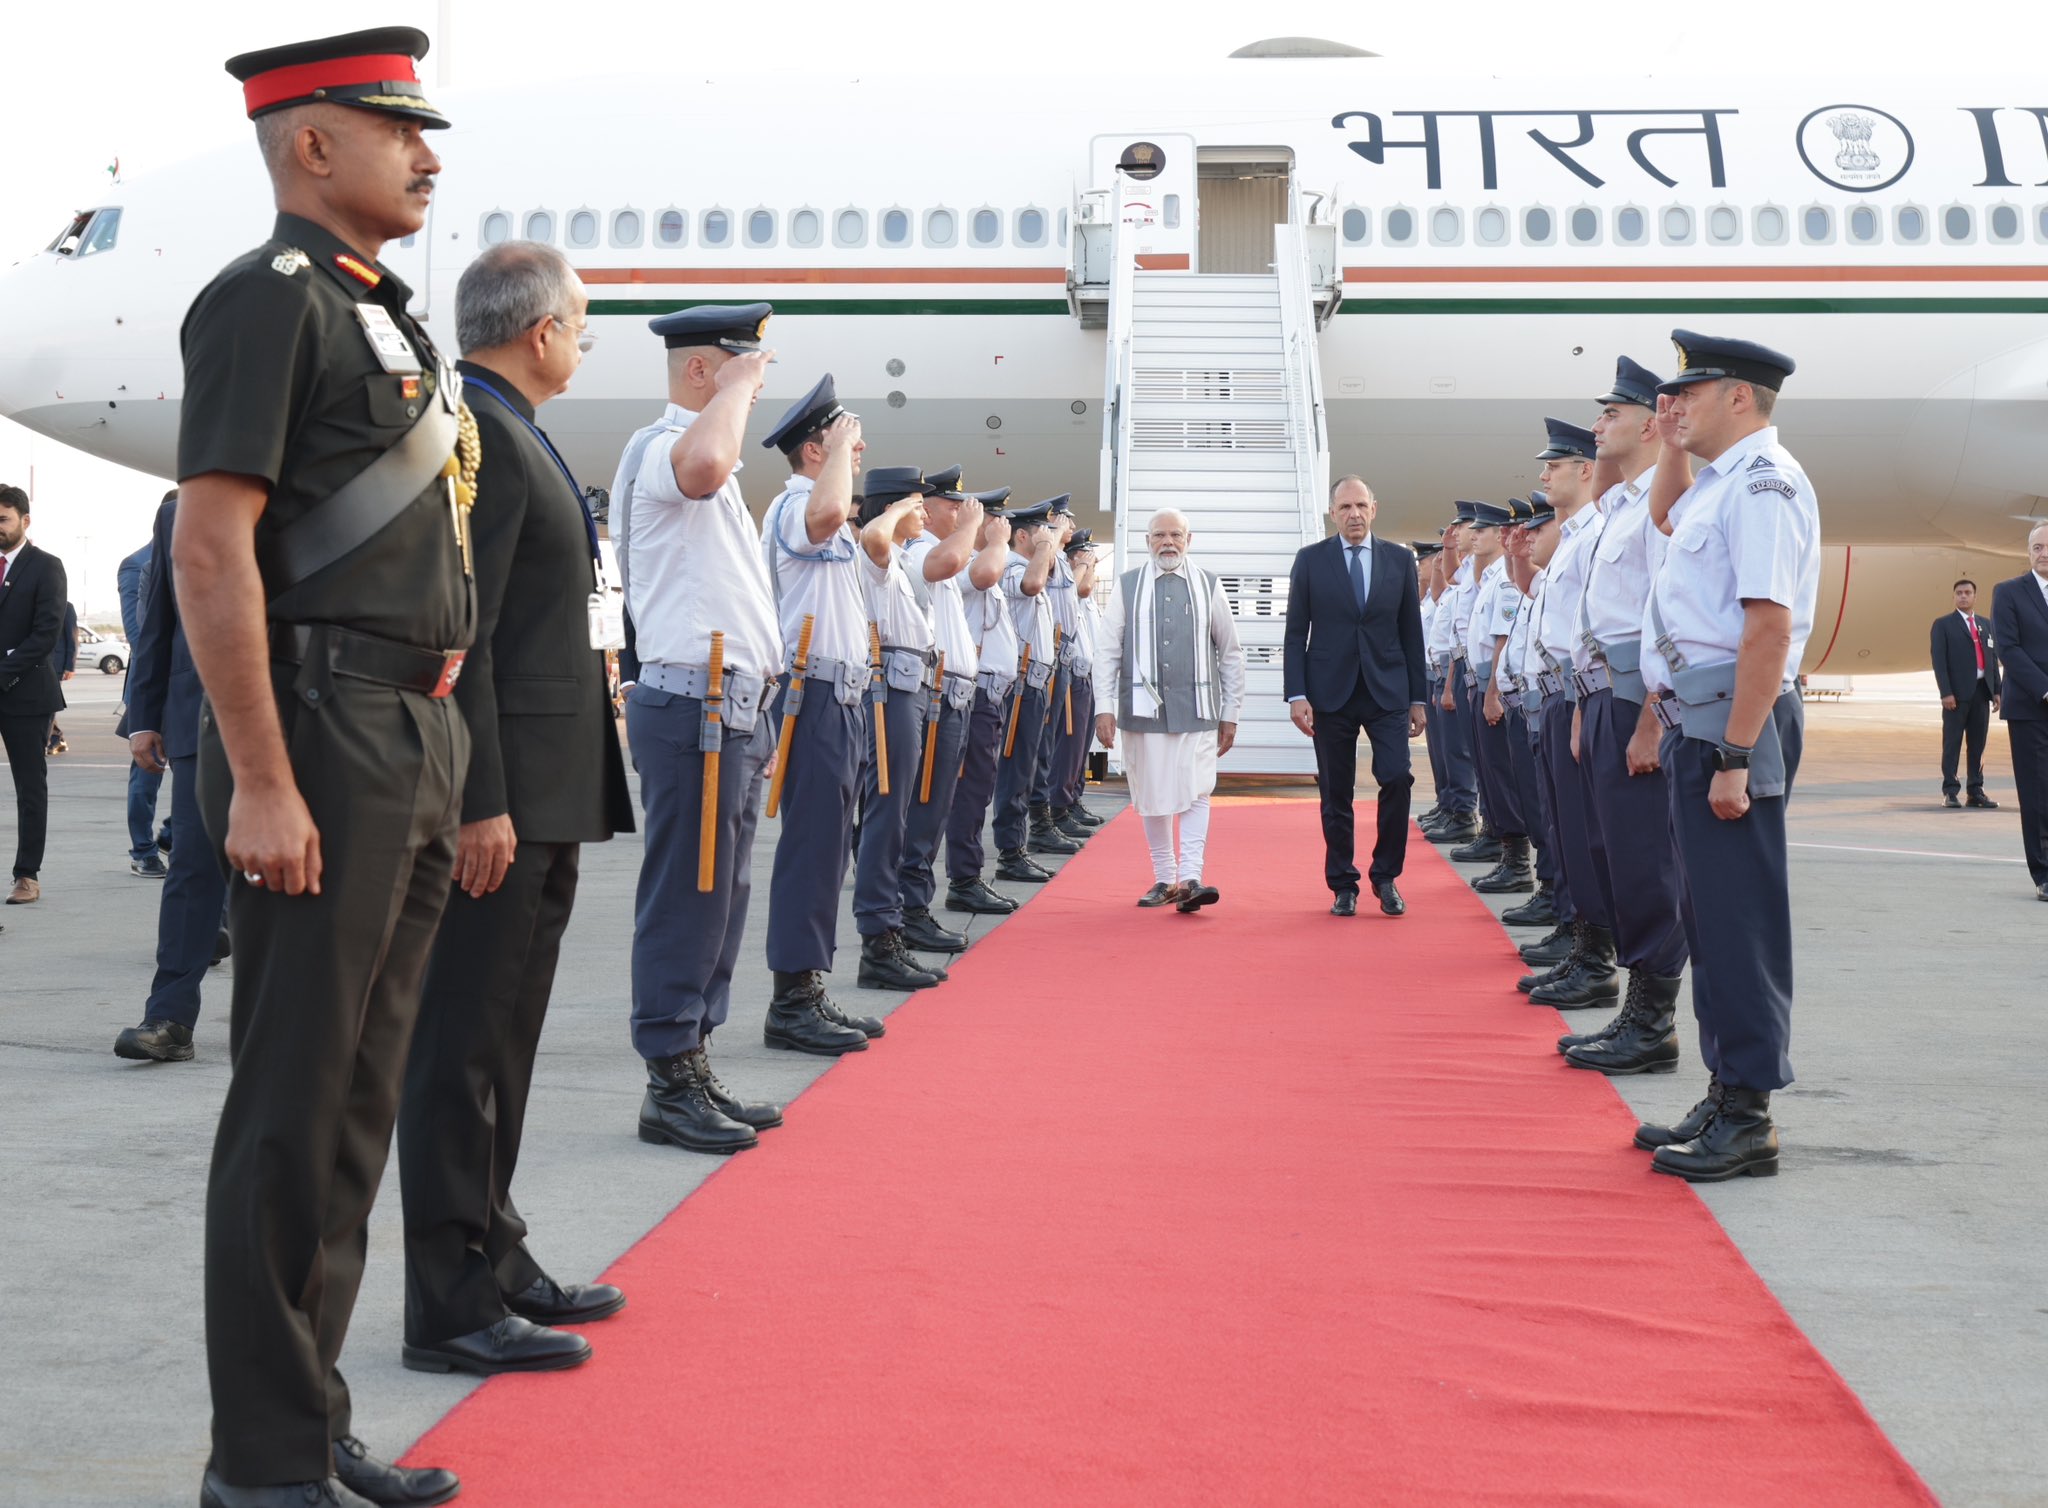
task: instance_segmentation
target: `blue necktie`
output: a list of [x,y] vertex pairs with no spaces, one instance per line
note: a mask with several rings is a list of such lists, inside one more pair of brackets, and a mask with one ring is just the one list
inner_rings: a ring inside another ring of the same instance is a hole
[[1362,613],[1367,601],[1368,588],[1363,563],[1364,545],[1346,547],[1350,554],[1350,576],[1358,609]]

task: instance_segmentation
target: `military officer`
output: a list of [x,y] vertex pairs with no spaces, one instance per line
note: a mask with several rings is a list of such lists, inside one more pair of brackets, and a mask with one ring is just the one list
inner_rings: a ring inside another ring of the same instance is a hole
[[[1660,457],[1649,501],[1650,517],[1670,540],[1647,600],[1642,631],[1644,679],[1668,725],[1658,753],[1668,781],[1671,821],[1685,881],[1680,900],[1693,970],[1692,997],[1710,1082],[1707,1096],[1676,1126],[1639,1128],[1637,1145],[1655,1147],[1655,1169],[1697,1182],[1777,1172],[1778,1141],[1769,1111],[1769,1093],[1792,1082],[1789,1047],[1793,968],[1785,810],[1803,747],[1803,710],[1795,679],[1815,615],[1820,565],[1819,517],[1814,489],[1772,424],[1779,390],[1795,368],[1792,358],[1752,342],[1673,331],[1680,371],[1658,390],[1673,401],[1659,407]],[[1690,478],[1688,455],[1705,464]]]
[[1007,709],[996,779],[994,836],[998,847],[998,878],[1039,884],[1052,877],[1026,853],[1075,853],[1079,846],[1041,820],[1031,806],[1056,670],[1055,615],[1047,593],[1059,547],[1071,522],[1066,493],[1012,513],[1012,551],[1000,586],[1019,646],[1018,677]]
[[[781,1123],[779,1106],[744,1102],[727,1090],[711,1067],[705,1044],[725,1019],[751,892],[751,854],[766,770],[775,750],[765,697],[783,663],[782,639],[759,541],[737,482],[744,428],[773,354],[761,344],[771,305],[689,307],[648,322],[665,347],[668,403],[660,417],[631,436],[614,479],[610,515],[639,662],[625,708],[631,755],[640,775],[645,832],[632,944],[632,1042],[649,1070],[637,1131],[643,1141],[724,1155],[756,1144],[758,1131]],[[715,801],[705,795],[707,757],[719,754]],[[712,719],[714,633],[724,656]],[[698,886],[707,841],[713,858],[710,888]]]
[[1543,671],[1535,636],[1550,565],[1562,536],[1547,494],[1537,489],[1525,500],[1533,515],[1520,528],[1526,600],[1508,647],[1509,671],[1518,681],[1530,755],[1525,789],[1532,793],[1536,812],[1539,889],[1526,904],[1503,913],[1503,921],[1511,925],[1552,925],[1552,931],[1534,942],[1518,946],[1523,961],[1541,972],[1529,974],[1522,986],[1524,992],[1570,955],[1576,912],[1561,861],[1555,806],[1545,752],[1545,724],[1554,708],[1562,718],[1570,715],[1558,678]]
[[[1483,503],[1475,506],[1475,562],[1480,568],[1478,588],[1467,632],[1467,687],[1477,704],[1476,749],[1489,828],[1500,851],[1494,869],[1471,880],[1472,888],[1483,893],[1519,893],[1534,890],[1530,845],[1513,759],[1514,726],[1501,699],[1498,677],[1500,653],[1520,605],[1521,595],[1508,577],[1505,531],[1515,516],[1507,506]],[[1452,850],[1454,860],[1465,850]]]
[[1540,710],[1528,706],[1526,675],[1529,639],[1532,627],[1529,599],[1538,570],[1531,553],[1539,532],[1555,521],[1546,496],[1539,491],[1531,498],[1509,499],[1510,525],[1504,533],[1504,557],[1516,610],[1496,660],[1495,683],[1508,733],[1506,743],[1512,781],[1525,828],[1536,886],[1530,900],[1502,914],[1505,924],[1547,926],[1555,921],[1555,846],[1537,773],[1534,745]]
[[[793,720],[780,782],[781,820],[770,889],[766,954],[775,987],[764,1032],[768,1045],[828,1057],[861,1050],[885,1031],[879,1018],[846,1016],[830,998],[822,981],[834,964],[841,891],[851,856],[851,833],[864,766],[871,757],[866,706],[873,679],[868,607],[861,562],[863,544],[853,523],[857,502],[853,485],[864,447],[859,420],[839,407],[829,373],[766,435],[763,445],[783,450],[793,473],[764,516],[760,543],[775,591],[783,640],[790,654],[771,711],[778,728]],[[811,631],[803,665],[796,663],[807,621]]]
[[1049,719],[1034,797],[1034,818],[1077,845],[1092,835],[1094,827],[1071,813],[1077,799],[1087,751],[1093,737],[1094,613],[1091,602],[1096,576],[1096,559],[1081,537],[1088,532],[1071,528],[1060,549],[1047,585],[1060,635],[1059,670],[1048,711]]
[[1475,501],[1459,500],[1451,533],[1446,533],[1446,554],[1455,549],[1459,558],[1446,589],[1436,625],[1444,655],[1445,677],[1439,703],[1454,752],[1452,775],[1459,777],[1457,751],[1470,772],[1469,787],[1453,789],[1458,798],[1470,797],[1467,807],[1454,810],[1451,819],[1437,824],[1427,835],[1433,843],[1458,845],[1452,855],[1473,862],[1497,862],[1500,849],[1479,809],[1482,792],[1476,761],[1476,700],[1467,693],[1467,636],[1481,568],[1472,558],[1477,535],[1473,527]]
[[195,299],[182,330],[185,382],[176,462],[181,492],[171,544],[183,624],[208,697],[200,716],[197,782],[206,825],[233,876],[229,901],[235,946],[229,1081],[209,1172],[204,1306],[214,1437],[199,1499],[211,1508],[447,1501],[459,1488],[450,1472],[400,1469],[373,1459],[352,1433],[349,1390],[336,1368],[364,1267],[367,1219],[385,1163],[428,950],[449,889],[468,740],[451,692],[474,624],[466,511],[480,456],[456,377],[408,311],[411,291],[377,261],[384,242],[421,231],[440,163],[421,133],[448,123],[424,98],[413,68],[428,42],[413,28],[385,28],[241,55],[226,65],[241,85],[280,211],[270,241],[224,268]]
[[[1002,589],[1002,576],[1010,559],[1011,525],[1006,505],[1011,489],[1004,487],[971,495],[984,504],[984,520],[972,567],[961,587],[963,609],[977,652],[976,692],[963,733],[962,762],[946,824],[947,911],[969,914],[1008,914],[1019,903],[989,886],[983,878],[985,825],[997,782],[1010,691],[1015,682],[1019,647]],[[993,580],[982,586],[993,565]],[[999,548],[999,560],[988,559]]]
[[1656,423],[1659,377],[1624,355],[1595,422],[1600,479],[1607,482],[1598,504],[1603,522],[1588,567],[1573,654],[1580,693],[1576,746],[1588,793],[1587,817],[1598,829],[1618,960],[1629,972],[1622,1012],[1584,1040],[1565,1038],[1564,1055],[1573,1066],[1612,1074],[1671,1071],[1678,1058],[1674,1011],[1688,954],[1680,913],[1680,871],[1669,818],[1669,794],[1658,752],[1661,727],[1647,701],[1641,667],[1641,626],[1649,588],[1666,552],[1667,538],[1649,519],[1649,501],[1661,445]]

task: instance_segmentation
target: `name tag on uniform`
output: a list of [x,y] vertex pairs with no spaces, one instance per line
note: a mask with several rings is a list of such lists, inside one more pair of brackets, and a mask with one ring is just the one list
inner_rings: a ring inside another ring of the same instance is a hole
[[623,595],[602,590],[592,592],[588,599],[588,623],[591,649],[607,651],[623,649],[625,642],[623,608]]
[[364,301],[354,307],[374,353],[387,373],[402,375],[422,374],[423,366],[407,337],[398,327],[385,306]]

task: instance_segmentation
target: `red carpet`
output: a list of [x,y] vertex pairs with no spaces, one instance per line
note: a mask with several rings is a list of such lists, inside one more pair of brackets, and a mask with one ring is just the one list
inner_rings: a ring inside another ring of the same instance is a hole
[[834,1068],[753,1151],[739,1156],[606,1274],[632,1295],[624,1315],[589,1330],[598,1358],[577,1373],[493,1379],[422,1441],[410,1459],[458,1469],[474,1508],[619,1508],[628,1504],[889,1505],[1361,1504],[1880,1505],[1935,1501],[1684,1184],[1656,1176],[1627,1142],[1634,1121],[1602,1078],[1565,1069],[1552,1049],[1558,1016],[1522,1002],[1510,943],[1445,862],[1414,843],[1405,920],[1329,918],[1312,802],[1220,805],[1210,855],[1224,904],[1195,919],[1132,906],[1150,878],[1136,821],[1120,817],[1031,905],[891,1018],[887,1040]]

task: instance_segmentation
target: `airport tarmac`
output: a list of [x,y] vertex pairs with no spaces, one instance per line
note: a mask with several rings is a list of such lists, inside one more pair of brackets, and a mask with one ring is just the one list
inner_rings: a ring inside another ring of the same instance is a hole
[[[2040,1278],[2048,1173],[2030,1138],[2048,1083],[2039,953],[2048,914],[2025,877],[2003,732],[1992,731],[1989,788],[1999,812],[1946,812],[1939,806],[1938,715],[1930,705],[1848,702],[1811,706],[1807,753],[1791,811],[1799,980],[1794,1059],[1801,1081],[1777,1098],[1785,1175],[1698,1191],[1749,1260],[1946,1504],[2048,1505],[2048,1290]],[[110,735],[120,681],[88,673],[68,685],[70,753],[52,761],[51,846],[40,904],[0,911],[0,1186],[6,1190],[0,1297],[0,1505],[147,1508],[195,1501],[208,1413],[199,1303],[203,1184],[226,1067],[227,964],[212,976],[193,1064],[128,1065],[110,1053],[114,1032],[133,1021],[152,969],[157,886],[127,873],[123,745]],[[540,1260],[565,1281],[594,1277],[720,1167],[743,1177],[746,1165],[641,1145],[632,1133],[642,1078],[625,1035],[626,952],[640,843],[631,837],[588,850],[537,1074],[518,1192]],[[372,1224],[370,1263],[345,1357],[360,1435],[394,1456],[470,1391],[473,1381],[405,1372],[399,1365],[401,1271],[395,1162]],[[729,1024],[715,1044],[723,1077],[748,1095],[795,1099],[829,1064],[762,1048],[758,1028],[768,994],[757,905]],[[1631,1106],[1661,1119],[1697,1099],[1705,1076],[1690,1041],[1679,1074],[1614,1082]],[[1114,944],[1118,915],[1068,955],[1084,974],[1089,948]],[[899,999],[846,988],[846,1003],[885,1014]],[[1213,853],[1228,855],[1228,807],[1221,808]],[[775,827],[764,823],[756,873],[765,873]],[[1611,1302],[1627,1304],[1628,1273],[1614,1271]],[[1114,787],[1090,798],[1105,813],[1122,805]],[[1573,1013],[1573,1030],[1603,1013]]]

